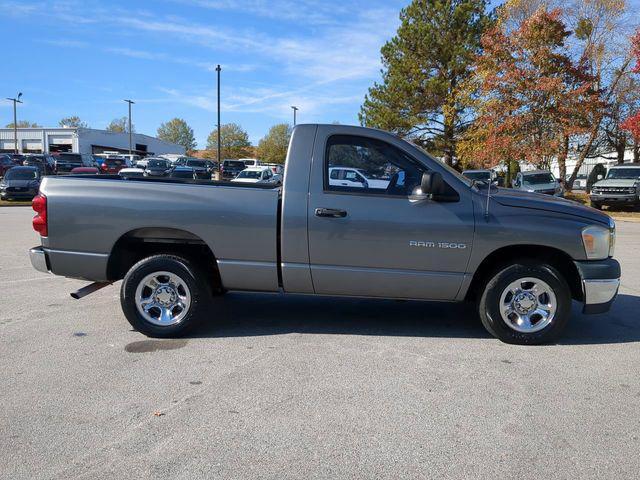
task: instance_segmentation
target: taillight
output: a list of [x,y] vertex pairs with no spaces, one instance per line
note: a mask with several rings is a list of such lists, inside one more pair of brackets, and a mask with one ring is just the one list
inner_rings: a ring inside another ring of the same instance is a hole
[[33,218],[32,223],[34,230],[44,237],[48,236],[47,209],[47,198],[43,194],[39,194],[33,198],[32,203],[32,207],[36,214]]
[[102,164],[101,169],[102,167],[102,170],[106,171],[108,170],[108,166],[106,164]]

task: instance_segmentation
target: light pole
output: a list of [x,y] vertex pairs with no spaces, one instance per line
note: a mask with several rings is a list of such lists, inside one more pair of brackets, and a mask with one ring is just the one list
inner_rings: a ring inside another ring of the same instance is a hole
[[18,147],[17,124],[17,103],[24,103],[20,100],[22,96],[21,91],[16,98],[6,98],[13,102],[14,122],[13,121],[14,127],[14,153],[18,155]]
[[293,110],[293,124],[294,128],[296,126],[297,116],[297,111],[300,109],[296,106],[291,106],[291,107]]
[[131,157],[132,153],[132,130],[131,109],[131,105],[136,103],[129,99],[125,99],[124,101],[128,103],[128,120],[129,142],[129,154]]
[[220,165],[222,161],[221,156],[221,122],[220,117],[221,119],[220,104],[220,80],[221,66],[218,64],[216,68],[217,76],[217,155],[218,165]]

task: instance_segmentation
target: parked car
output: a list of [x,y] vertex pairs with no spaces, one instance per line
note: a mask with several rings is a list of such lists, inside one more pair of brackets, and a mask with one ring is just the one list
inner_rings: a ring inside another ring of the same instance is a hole
[[635,164],[625,164],[612,166],[608,171],[606,177],[597,182],[593,185],[590,197],[591,206],[601,210],[603,205],[612,206],[640,206],[640,164]]
[[[586,190],[588,177],[586,174],[578,174],[575,179],[573,185],[573,190]],[[565,178],[565,182],[568,182],[571,176],[571,174],[567,174]]]
[[2,200],[13,199],[32,199],[38,192],[42,176],[38,167],[28,166],[15,166],[7,171],[0,182],[0,197]]
[[246,168],[246,166],[244,162],[237,160],[224,160],[220,166],[220,175],[222,180],[228,179],[232,179],[236,177],[240,172]]
[[272,163],[268,164],[261,164],[270,168],[274,174],[277,174],[283,176],[284,174],[284,165]]
[[171,167],[170,163],[168,160],[161,158],[147,158],[147,164],[144,170],[144,175],[150,177],[160,177],[168,175],[170,173]]
[[353,188],[361,188],[382,190],[386,190],[390,182],[388,179],[384,179],[376,178],[366,172],[365,170],[356,168],[341,166],[330,166],[329,171],[329,185],[337,186],[341,186]]
[[55,161],[55,171],[58,175],[66,173],[70,173],[73,168],[78,167],[90,167],[95,166],[95,162],[93,156],[88,154],[70,153],[65,152],[54,155]]
[[564,190],[558,181],[550,171],[544,170],[535,170],[533,171],[519,172],[513,181],[512,185],[514,189],[535,193],[551,195],[559,197],[564,197]]
[[180,166],[176,166],[169,172],[169,177],[173,178],[192,179],[198,179],[196,171],[191,167]]
[[8,154],[7,154],[14,163],[16,165],[22,165],[22,164],[25,159],[25,155],[22,154],[10,153]]
[[0,177],[3,177],[6,172],[6,171],[15,166],[16,166],[16,163],[11,159],[10,155],[0,154]]
[[261,165],[261,164],[258,159],[250,158],[240,158],[242,159],[238,159],[238,160],[243,162],[247,168],[250,167],[256,167]]
[[214,163],[208,160],[193,158],[184,157],[177,160],[174,164],[176,166],[184,166],[193,168],[196,174],[199,179],[211,179],[214,171],[215,167]]
[[256,167],[250,167],[240,172],[236,178],[232,179],[232,182],[249,183],[277,183],[278,179],[274,179],[274,175],[270,168],[262,166]]
[[85,175],[89,174],[91,175],[95,175],[100,173],[100,170],[96,167],[76,167],[72,169],[70,173],[75,175],[76,174],[81,174]]
[[133,167],[126,167],[128,168],[123,168],[118,171],[118,175],[121,177],[126,178],[139,178],[144,177],[145,170],[141,168]]
[[55,175],[55,161],[54,157],[48,154],[35,154],[26,156],[23,162],[23,166],[34,166],[39,168],[41,176],[48,175]]
[[[613,257],[616,224],[603,212],[563,199],[472,183],[465,177],[412,144],[384,131],[351,126],[306,124],[295,126],[287,159],[287,175],[283,187],[247,183],[197,182],[175,179],[135,179],[119,181],[102,177],[57,176],[43,178],[40,195],[34,199],[34,229],[42,236],[42,245],[29,250],[33,267],[40,271],[97,282],[73,294],[78,298],[121,278],[120,299],[124,314],[134,328],[152,337],[182,336],[204,319],[214,319],[227,291],[239,290],[362,297],[473,302],[486,331],[508,343],[535,344],[554,341],[572,317],[572,299],[581,302],[585,313],[607,312],[620,287],[620,265]],[[358,189],[328,183],[330,158],[345,163],[354,159],[374,171],[395,171],[390,188],[385,191]]]
[[127,167],[126,159],[121,157],[110,157],[105,159],[104,159],[102,164],[100,168],[101,173],[106,174],[118,174],[119,171]]
[[487,183],[491,183],[495,185],[498,184],[497,175],[494,171],[487,169],[475,169],[473,170],[466,170],[462,172],[463,175],[471,180],[479,181]]

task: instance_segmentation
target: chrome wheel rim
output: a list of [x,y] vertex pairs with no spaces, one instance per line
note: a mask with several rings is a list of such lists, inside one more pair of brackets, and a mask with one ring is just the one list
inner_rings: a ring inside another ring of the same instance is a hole
[[537,278],[531,277],[524,277],[513,282],[504,289],[500,298],[500,313],[503,321],[513,330],[523,333],[533,333],[541,330],[548,326],[554,319],[557,309],[557,300],[552,288],[545,282]]
[[139,313],[146,321],[159,326],[168,326],[180,323],[188,313],[191,303],[191,296],[190,291],[185,281],[174,273],[165,271],[158,271],[145,276],[138,284],[135,295],[136,306]]

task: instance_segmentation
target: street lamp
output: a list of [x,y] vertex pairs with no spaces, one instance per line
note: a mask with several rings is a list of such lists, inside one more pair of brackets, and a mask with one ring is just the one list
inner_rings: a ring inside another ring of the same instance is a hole
[[217,76],[217,158],[219,166],[222,162],[221,157],[221,122],[220,117],[221,119],[220,104],[220,80],[221,66],[218,64],[216,68]]
[[131,160],[132,150],[132,130],[131,109],[131,105],[136,103],[131,100],[127,99],[123,100],[128,103],[128,119],[129,141],[129,152],[130,158]]
[[291,107],[293,110],[293,126],[296,126],[297,115],[296,115],[299,108],[296,106],[291,106]]
[[14,153],[18,155],[18,146],[17,125],[17,106],[16,108],[17,103],[24,103],[20,100],[22,96],[22,95],[21,91],[17,96],[16,98],[7,98],[7,100],[9,100],[13,102],[14,119]]

